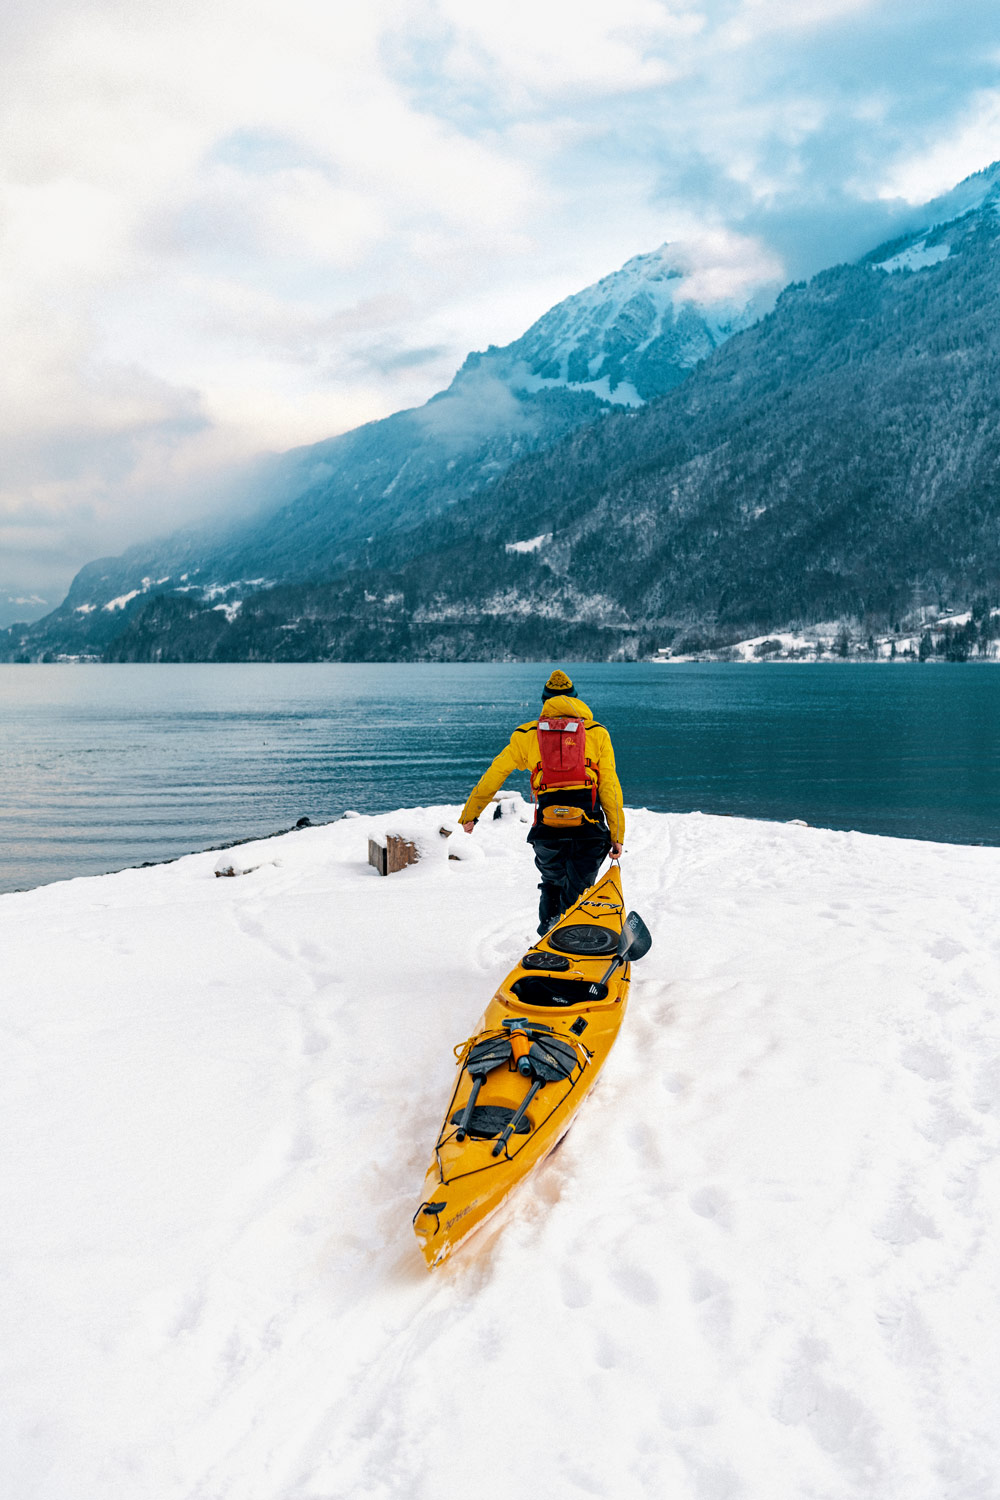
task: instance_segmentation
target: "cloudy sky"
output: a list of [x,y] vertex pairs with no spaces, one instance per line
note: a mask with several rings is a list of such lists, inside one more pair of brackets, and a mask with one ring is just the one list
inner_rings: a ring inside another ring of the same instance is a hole
[[5,0],[0,38],[0,621],[32,617],[57,603],[81,563],[239,500],[240,466],[258,452],[309,442],[425,399],[448,382],[467,350],[512,340],[553,303],[665,240],[681,242],[721,296],[774,278],[793,279],[861,253],[893,230],[908,210],[1000,157],[1000,6],[989,0],[581,0],[73,0]]

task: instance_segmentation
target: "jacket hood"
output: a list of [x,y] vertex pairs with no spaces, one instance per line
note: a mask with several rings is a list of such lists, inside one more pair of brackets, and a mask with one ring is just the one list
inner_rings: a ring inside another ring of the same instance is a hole
[[556,696],[550,698],[544,703],[540,718],[578,718],[584,722],[585,726],[593,722],[593,714],[587,705],[579,698],[568,696]]

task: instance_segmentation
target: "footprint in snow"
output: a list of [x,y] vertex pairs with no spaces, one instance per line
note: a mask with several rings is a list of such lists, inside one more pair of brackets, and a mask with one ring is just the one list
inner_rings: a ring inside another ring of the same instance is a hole
[[316,969],[309,976],[310,982],[317,993],[344,984],[343,974],[330,970]]
[[973,1089],[972,1100],[974,1107],[982,1113],[989,1113],[1000,1109],[1000,1060],[991,1058],[981,1065],[977,1073]]
[[592,1299],[592,1289],[588,1280],[573,1265],[568,1265],[561,1271],[561,1285],[562,1297],[565,1307],[572,1309],[579,1309],[588,1306]]
[[286,1158],[292,1162],[296,1162],[309,1160],[317,1154],[316,1143],[310,1131],[302,1126],[291,1139],[286,1150]]
[[664,1162],[664,1154],[659,1138],[649,1125],[644,1123],[636,1123],[629,1126],[625,1133],[628,1144],[641,1166],[661,1167]]
[[950,1142],[968,1136],[981,1136],[982,1128],[973,1120],[964,1116],[949,1103],[945,1102],[938,1105],[934,1113],[926,1123],[916,1126],[920,1134],[927,1140],[938,1146],[945,1146]]
[[700,1270],[692,1276],[691,1289],[692,1298],[698,1308],[699,1321],[706,1337],[717,1347],[725,1347],[731,1338],[734,1309],[728,1286],[710,1271]]
[[299,942],[298,949],[299,956],[304,960],[311,963],[329,964],[331,960],[331,954],[330,950],[311,939],[306,939]]
[[711,1425],[718,1419],[715,1410],[703,1403],[682,1394],[668,1394],[661,1399],[659,1406],[660,1419],[665,1427],[674,1431],[691,1427],[695,1428]]
[[621,1361],[621,1351],[618,1345],[605,1334],[603,1330],[598,1333],[595,1350],[595,1362],[601,1369],[608,1370],[615,1369]]
[[735,1500],[746,1493],[743,1483],[737,1474],[727,1465],[719,1460],[706,1459],[691,1452],[686,1460],[695,1489],[696,1500]]
[[303,1033],[301,1050],[304,1056],[314,1056],[322,1053],[330,1048],[330,1038],[315,1028],[309,1028]]
[[729,1218],[730,1202],[726,1195],[717,1187],[707,1186],[698,1190],[689,1197],[689,1204],[694,1213],[703,1218],[713,1221],[724,1229],[729,1227]]
[[937,1370],[941,1368],[941,1351],[929,1325],[918,1308],[909,1299],[876,1310],[875,1316],[884,1336],[889,1354],[895,1363],[910,1369]]
[[949,1059],[932,1046],[921,1042],[908,1044],[901,1052],[901,1061],[906,1068],[928,1081],[942,1081],[948,1078],[951,1072]]
[[905,1246],[926,1238],[940,1238],[940,1231],[933,1221],[921,1212],[909,1197],[900,1194],[887,1208],[883,1216],[873,1227],[874,1236],[892,1245]]
[[661,1084],[664,1090],[675,1095],[682,1094],[688,1087],[690,1083],[690,1078],[683,1074],[672,1072],[667,1072],[661,1076]]
[[693,1301],[700,1304],[716,1296],[727,1292],[728,1288],[726,1283],[711,1271],[705,1268],[699,1268],[691,1276],[691,1295]]
[[659,1301],[660,1294],[658,1285],[652,1276],[640,1267],[625,1264],[615,1268],[612,1272],[612,1279],[627,1298],[639,1306],[651,1306]]
[[503,923],[499,928],[480,939],[475,950],[475,959],[481,969],[489,973],[505,965],[509,969],[516,963],[521,953],[529,947],[532,939],[523,920],[516,918]]
[[877,1446],[876,1425],[871,1413],[851,1392],[825,1377],[818,1367],[828,1356],[828,1351],[813,1341],[805,1341],[799,1358],[788,1372],[774,1407],[774,1415],[782,1424],[804,1428],[820,1448],[837,1459],[842,1468],[865,1480],[866,1492],[874,1495],[880,1492],[879,1478],[881,1468]]
[[949,962],[966,953],[967,949],[963,945],[948,937],[944,936],[939,938],[928,946],[926,950],[931,956],[943,962]]
[[486,1361],[493,1362],[501,1355],[504,1349],[504,1338],[502,1329],[494,1319],[486,1323],[479,1329],[477,1337],[478,1352],[480,1357]]
[[203,1290],[197,1290],[182,1298],[169,1320],[167,1330],[170,1337],[175,1338],[194,1331],[200,1324],[206,1307],[207,1295]]

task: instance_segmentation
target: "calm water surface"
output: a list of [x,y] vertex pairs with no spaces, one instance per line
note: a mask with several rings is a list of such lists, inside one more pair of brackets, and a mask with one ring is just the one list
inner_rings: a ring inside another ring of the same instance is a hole
[[[250,664],[173,666],[0,666],[0,763],[4,810],[0,824],[0,891],[23,888],[70,876],[103,872],[289,826],[303,815],[322,822],[351,807],[361,812],[432,803],[460,804],[514,725],[536,714],[546,665]],[[580,694],[613,735],[627,806],[731,814],[955,842],[1000,844],[1000,668],[974,665],[706,665],[592,664],[569,667]]]

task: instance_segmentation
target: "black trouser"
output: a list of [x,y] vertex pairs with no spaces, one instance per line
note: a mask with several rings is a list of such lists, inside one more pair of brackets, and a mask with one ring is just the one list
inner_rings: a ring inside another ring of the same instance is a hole
[[595,882],[600,866],[611,847],[610,835],[605,827],[588,827],[581,831],[552,833],[542,831],[536,826],[528,836],[533,847],[535,862],[541,875],[538,932],[543,935],[562,914]]

